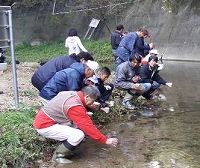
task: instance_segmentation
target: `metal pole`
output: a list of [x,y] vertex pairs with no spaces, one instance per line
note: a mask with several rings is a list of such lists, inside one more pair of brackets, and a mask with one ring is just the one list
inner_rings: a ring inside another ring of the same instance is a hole
[[84,40],[86,38],[89,32],[91,27],[89,27],[84,37]]
[[95,28],[94,27],[89,37],[88,38],[89,40],[94,32]]
[[12,65],[13,81],[14,89],[15,101],[15,105],[17,109],[19,105],[18,89],[17,77],[16,68],[16,62],[14,48],[13,32],[12,17],[12,10],[8,10],[9,21],[9,25],[10,41],[11,52],[12,60]]

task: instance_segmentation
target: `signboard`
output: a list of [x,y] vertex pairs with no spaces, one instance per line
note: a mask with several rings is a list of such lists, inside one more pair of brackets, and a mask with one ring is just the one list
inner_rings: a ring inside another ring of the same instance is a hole
[[98,25],[100,21],[99,19],[95,19],[93,18],[90,23],[89,26],[89,27],[96,28]]

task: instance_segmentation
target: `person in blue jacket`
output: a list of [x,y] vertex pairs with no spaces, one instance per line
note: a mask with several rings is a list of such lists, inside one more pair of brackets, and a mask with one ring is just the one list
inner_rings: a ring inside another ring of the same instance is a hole
[[87,52],[80,52],[78,55],[74,54],[72,54],[68,56],[60,56],[56,58],[54,58],[50,60],[36,70],[33,75],[31,79],[31,81],[34,87],[41,91],[41,90],[45,85],[55,74],[57,72],[64,69],[69,68],[70,65],[76,62],[79,62],[84,63],[88,61],[89,60],[93,61],[94,60],[92,56]]
[[83,82],[85,78],[92,77],[95,73],[99,67],[99,65],[97,62],[88,60],[87,63],[84,64],[80,63],[73,63],[70,67],[60,71],[55,74],[42,89],[39,94],[41,98],[47,100],[47,101],[50,100],[58,94],[59,92],[64,91],[80,91],[83,86]]
[[123,38],[120,43],[116,51],[116,57],[115,62],[116,68],[117,70],[118,65],[122,63],[123,62],[129,61],[129,58],[131,54],[135,54],[136,53],[135,50],[136,45],[135,47],[136,42],[139,37],[149,36],[149,34],[148,30],[142,28],[137,31],[135,32],[130,32],[124,37]]

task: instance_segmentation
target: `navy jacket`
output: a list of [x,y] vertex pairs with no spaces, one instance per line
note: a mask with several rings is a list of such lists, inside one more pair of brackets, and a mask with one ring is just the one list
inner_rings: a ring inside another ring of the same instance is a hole
[[135,52],[142,56],[143,57],[144,57],[149,53],[150,47],[149,45],[144,43],[144,38],[142,37],[138,38],[136,41],[135,48]]
[[32,83],[39,91],[42,89],[39,89],[44,87],[44,86],[55,74],[57,72],[64,69],[69,68],[70,65],[76,62],[79,62],[80,60],[80,58],[75,54],[73,54],[69,56],[61,56],[50,60],[43,65],[37,69],[32,77]]
[[112,49],[117,49],[117,48],[119,45],[122,39],[122,34],[118,31],[116,30],[112,33],[111,38],[111,43]]
[[101,78],[98,78],[98,83],[95,84],[95,85],[99,90],[101,94],[100,99],[99,97],[97,101],[100,103],[105,103],[105,100],[106,102],[109,98],[114,88],[114,85],[110,83],[111,84],[107,84],[112,88],[110,90],[106,90],[106,88],[104,86],[104,81],[101,80]]
[[85,65],[81,63],[73,63],[69,68],[62,70],[56,73],[42,89],[40,93],[40,96],[45,99],[50,100],[58,94],[59,92],[64,91],[77,91],[81,90],[84,78],[85,78]]
[[156,81],[157,83],[165,85],[166,81],[158,74],[160,72],[156,70],[158,69],[156,68],[153,70],[152,71],[148,63],[147,64],[141,67],[140,69],[140,73],[141,81],[139,82],[144,83],[151,83],[152,85],[153,81]]

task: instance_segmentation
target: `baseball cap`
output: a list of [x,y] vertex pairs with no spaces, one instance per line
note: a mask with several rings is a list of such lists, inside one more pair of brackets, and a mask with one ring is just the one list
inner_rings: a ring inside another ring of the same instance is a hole
[[98,83],[98,80],[96,76],[94,75],[91,77],[87,78],[87,80],[89,80],[93,82],[94,84]]
[[158,51],[159,50],[153,49],[152,50],[151,49],[149,53],[151,54],[155,54],[158,55],[159,54]]
[[91,69],[95,72],[96,75],[98,68],[99,70],[99,64],[95,61],[88,60],[85,64]]

